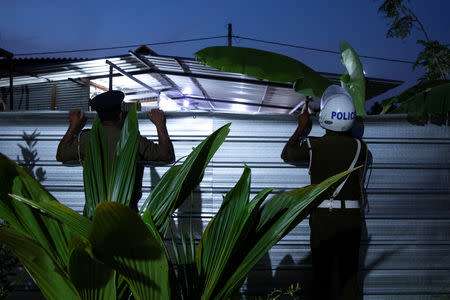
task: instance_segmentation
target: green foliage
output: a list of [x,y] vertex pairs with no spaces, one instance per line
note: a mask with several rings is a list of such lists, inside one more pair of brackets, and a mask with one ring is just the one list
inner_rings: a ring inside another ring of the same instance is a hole
[[329,178],[317,185],[311,185],[279,194],[269,199],[264,204],[260,203],[269,191],[265,189],[253,199],[247,207],[247,211],[244,215],[248,220],[246,226],[240,236],[239,240],[236,244],[237,249],[234,249],[234,255],[227,267],[227,276],[221,279],[222,283],[217,286],[221,289],[217,292],[217,297],[221,299],[227,299],[231,294],[235,290],[241,285],[246,275],[264,255],[273,246],[280,240],[309,214],[310,210],[324,199],[330,196],[329,191],[330,187],[334,186],[341,179],[354,170],[350,170],[336,175]]
[[108,201],[108,187],[110,175],[110,170],[108,146],[100,120],[96,115],[89,136],[89,140],[83,168],[83,177],[85,193],[85,214],[88,218],[92,218],[96,205],[103,201]]
[[174,235],[172,231],[172,247],[175,258],[174,265],[176,266],[177,274],[177,278],[174,289],[181,299],[200,299],[202,291],[202,284],[199,273],[198,274],[195,258],[195,249],[194,234],[191,222],[190,230],[186,237],[182,229],[180,229],[181,247],[177,244]]
[[450,110],[450,80],[439,80],[435,81],[428,81],[422,82],[399,95],[382,101],[383,109],[382,114],[387,112],[393,104],[400,106],[389,113],[404,113],[408,114],[407,120],[411,123],[417,125],[425,125],[430,118],[432,122],[438,125],[445,124],[446,115]]
[[294,82],[294,87],[296,92],[309,96],[320,97],[325,89],[331,84],[331,82],[304,64],[292,58],[279,54],[261,50],[249,48],[237,47],[217,46],[205,48],[195,53],[196,58],[205,64],[225,72],[230,72],[243,74],[260,79],[278,82]]
[[228,134],[230,124],[226,124],[214,132],[195,148],[185,160],[182,165],[173,166],[167,173],[165,173],[145,202],[140,211],[144,211],[143,216],[144,222],[153,222],[161,236],[165,237],[169,224],[171,216],[176,209],[180,206],[185,199],[200,182],[204,172],[205,168]]
[[447,114],[450,110],[450,83],[448,83],[427,89],[417,94],[402,103],[403,104],[391,113],[406,113],[408,114],[407,118],[410,123],[418,125],[425,125],[430,117],[431,122],[440,125],[445,125]]
[[69,275],[72,282],[79,292],[82,299],[106,299],[116,299],[115,274],[114,270],[107,265],[93,258],[93,256],[91,243],[87,240],[79,237],[74,237],[71,241],[70,247],[71,251],[68,267]]
[[136,166],[136,157],[139,135],[136,109],[138,104],[135,104],[128,114],[122,127],[121,134],[114,153],[111,164],[107,142],[103,130],[100,120],[96,115],[90,134],[83,172],[83,177],[84,181],[86,202],[85,210],[87,217],[92,218],[95,207],[100,203],[104,201],[114,201],[128,205],[130,200],[134,185]]
[[420,78],[421,82],[417,85],[409,89],[397,96],[387,99],[382,102],[383,107],[382,114],[387,112],[395,104],[400,106],[392,111],[392,113],[407,113],[409,122],[416,125],[425,125],[431,115],[431,122],[441,125],[445,123],[446,115],[449,111],[448,106],[448,87],[445,85],[438,87],[439,84],[444,84],[450,72],[450,52],[449,45],[443,45],[436,41],[430,39],[423,25],[418,18],[413,12],[405,3],[410,1],[398,0],[385,0],[379,8],[384,17],[390,20],[390,26],[387,33],[387,38],[397,37],[403,39],[409,36],[414,28],[422,32],[425,36],[425,40],[417,40],[418,44],[422,45],[424,49],[419,53],[412,69],[420,66],[424,67],[426,74]]
[[405,39],[409,34],[411,30],[413,24],[413,20],[411,16],[406,16],[402,17],[398,17],[391,25],[387,33],[387,37],[391,38],[398,37],[402,39]]
[[[266,252],[281,239],[307,215],[312,207],[329,195],[331,188],[351,171],[347,171],[332,177],[317,185],[313,185],[280,194],[266,200],[272,188],[264,189],[250,201],[250,169],[245,166],[243,174],[234,188],[227,193],[217,214],[209,223],[197,247],[194,242],[192,232],[188,240],[181,234],[181,252],[174,240],[172,244],[177,261],[171,262],[163,240],[174,211],[199,183],[208,163],[225,139],[229,131],[229,124],[220,128],[203,141],[185,160],[183,164],[174,166],[165,174],[146,202],[142,216],[126,206],[129,186],[134,184],[129,178],[116,178],[119,170],[126,176],[134,176],[135,158],[131,153],[134,144],[137,122],[135,107],[128,122],[130,130],[124,130],[111,168],[107,167],[107,155],[102,140],[101,126],[97,123],[89,147],[90,157],[85,165],[86,198],[91,197],[87,204],[93,216],[92,220],[77,213],[56,201],[36,180],[4,155],[0,154],[0,175],[4,180],[0,182],[0,217],[11,223],[11,228],[1,228],[0,241],[16,255],[35,281],[47,299],[127,299],[131,290],[135,299],[169,299],[183,296],[190,299],[228,299],[240,286],[248,273]],[[104,185],[96,189],[96,183]]]
[[47,252],[37,241],[30,238],[26,235],[12,228],[3,228],[0,232],[0,241],[17,257],[38,286],[43,294],[48,299],[60,299],[75,300],[80,299],[79,294],[69,277],[64,267],[64,264],[60,264],[52,257],[54,253]]
[[426,72],[425,76],[422,77],[421,80],[429,80],[446,79],[450,72],[450,50],[448,45],[441,45],[438,41],[434,41],[430,40],[428,41],[418,40],[417,43],[424,46],[424,50],[419,53],[416,61],[413,66],[413,69],[417,67],[417,66],[421,66],[425,68]]
[[[13,292],[14,286],[21,280],[16,273],[19,266],[19,261],[5,246],[0,244],[0,299],[6,299],[9,293]],[[2,223],[0,219],[0,229],[7,225]]]
[[420,79],[423,80],[431,80],[446,79],[450,72],[450,52],[449,45],[443,45],[436,41],[430,39],[422,23],[409,7],[404,3],[410,0],[384,0],[378,10],[386,19],[390,20],[389,28],[386,35],[389,38],[397,38],[406,39],[411,33],[414,28],[422,32],[425,36],[425,40],[417,40],[417,43],[423,46],[425,48],[419,54],[413,66],[413,69],[419,66],[425,67],[426,75]]
[[72,233],[66,224],[61,223],[21,202],[15,201],[8,195],[11,194],[28,199],[34,204],[38,204],[42,202],[51,202],[56,201],[45,189],[44,187],[25,171],[12,161],[2,154],[0,154],[0,186],[0,218],[4,220],[10,225],[12,230],[33,240],[38,242],[58,265],[64,265],[68,259],[68,242]]
[[297,296],[298,292],[301,290],[300,285],[299,283],[294,284],[291,284],[287,289],[283,291],[282,289],[276,289],[270,293],[269,294],[267,297],[268,300],[274,300],[284,296],[285,297],[289,297],[293,299],[299,299],[299,296]]
[[350,44],[345,41],[340,41],[341,60],[347,70],[347,73],[341,76],[341,80],[344,84],[346,89],[352,97],[355,107],[357,115],[361,116],[366,115],[365,106],[365,94],[366,88],[365,83],[365,79],[362,65],[357,54]]
[[169,273],[168,259],[165,253],[164,243],[156,230],[148,230],[148,224],[144,223],[139,215],[130,208],[122,204],[114,202],[103,202],[96,208],[93,220],[93,229],[89,237],[94,255],[100,261],[114,269],[123,276],[128,283],[133,294],[136,299],[170,299]]
[[384,0],[384,1],[379,8],[378,11],[383,14],[385,18],[390,19],[390,26],[386,35],[389,38],[399,38],[404,39],[410,35],[415,21],[417,23],[417,18],[412,12],[403,2],[409,2],[409,0]]
[[[255,78],[277,82],[294,82],[294,89],[298,93],[313,97],[321,97],[325,89],[332,84],[329,80],[325,78],[304,64],[292,58],[275,53],[256,49],[237,47],[218,46],[205,48],[195,53],[196,58],[205,64],[222,71],[244,74]],[[362,65],[357,54],[351,46],[343,40],[340,44],[341,52],[341,61],[347,69],[347,73],[340,78],[345,84],[345,86],[353,98],[358,115],[365,115],[365,82]]]

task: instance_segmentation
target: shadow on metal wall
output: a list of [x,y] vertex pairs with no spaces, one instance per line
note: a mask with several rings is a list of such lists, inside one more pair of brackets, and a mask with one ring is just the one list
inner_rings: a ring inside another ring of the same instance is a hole
[[[21,138],[25,144],[19,143],[17,145],[20,149],[22,158],[18,154],[16,160],[18,165],[20,165],[28,174],[41,183],[46,180],[46,171],[41,167],[36,167],[39,161],[39,158],[36,145],[38,141],[37,137],[41,134],[35,130],[30,134],[23,131]],[[12,278],[17,278],[15,283],[16,287],[15,289],[12,285],[8,299],[44,299],[41,293],[31,278],[22,266],[18,260],[14,257],[13,259],[14,263],[8,275],[10,280]],[[5,285],[4,280],[1,285]]]
[[24,131],[21,139],[25,142],[26,146],[21,144],[17,144],[21,150],[22,158],[17,155],[17,163],[31,176],[41,183],[46,180],[46,171],[41,167],[35,168],[39,160],[38,154],[36,149],[37,137],[41,134],[35,130],[32,134],[28,134]]

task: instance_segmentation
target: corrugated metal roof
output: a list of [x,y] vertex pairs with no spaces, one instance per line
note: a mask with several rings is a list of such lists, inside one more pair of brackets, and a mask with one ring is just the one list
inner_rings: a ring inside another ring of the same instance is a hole
[[[193,59],[162,56],[139,55],[130,51],[129,55],[99,59],[84,60],[72,62],[61,61],[57,63],[46,61],[46,64],[15,67],[14,86],[71,80],[88,80],[95,84],[108,88],[109,82],[110,65],[114,66],[113,71],[113,88],[122,90],[128,95],[137,95],[141,93],[152,94],[156,97],[161,91],[174,100],[181,106],[184,101],[188,101],[187,109],[239,110],[239,103],[244,104],[245,112],[268,112],[287,113],[305,97],[295,92],[291,83],[278,83],[260,80],[240,74],[219,71]],[[369,99],[401,84],[403,82],[390,80],[367,78],[367,98]],[[10,83],[8,75],[4,72],[0,76],[0,87],[8,87]],[[334,83],[339,83],[339,75],[326,73],[322,74]],[[124,76],[125,72],[129,77]]]

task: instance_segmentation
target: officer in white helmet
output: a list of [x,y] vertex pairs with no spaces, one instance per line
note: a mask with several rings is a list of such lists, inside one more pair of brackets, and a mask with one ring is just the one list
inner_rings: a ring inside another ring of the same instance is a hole
[[[322,202],[312,211],[310,216],[312,265],[313,269],[313,299],[357,299],[357,279],[361,224],[360,202],[361,196],[360,179],[357,172],[353,172],[336,189],[330,198]],[[319,118],[320,126],[327,131],[322,137],[307,137],[311,128],[311,123],[307,108],[298,116],[298,127],[284,147],[281,157],[285,162],[298,164],[302,162],[309,164],[309,172],[311,179],[311,184],[317,184],[331,176],[357,166],[364,164],[367,148],[363,141],[352,137],[351,132],[356,116],[355,108],[351,97],[345,89],[336,85],[332,85],[326,89],[322,96]],[[338,283],[333,282],[333,278],[338,278]]]

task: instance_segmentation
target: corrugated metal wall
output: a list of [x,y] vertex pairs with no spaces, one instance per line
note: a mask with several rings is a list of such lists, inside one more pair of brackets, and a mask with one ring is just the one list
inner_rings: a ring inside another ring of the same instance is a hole
[[[53,89],[55,92],[55,101],[54,105],[56,110],[67,110],[73,108],[77,108],[85,110],[88,110],[89,90],[89,86],[84,86],[71,81],[65,80],[67,81],[62,81],[47,83],[40,83],[16,86],[13,89],[13,110],[51,110]],[[1,87],[0,99],[1,97],[7,105],[9,111],[10,100],[9,87]]]
[[[369,210],[366,214],[366,228],[361,249],[361,285],[366,299],[447,299],[450,294],[450,153],[449,127],[429,125],[423,127],[411,125],[404,120],[404,116],[370,116],[365,118],[364,138],[373,157],[370,180],[367,187]],[[292,189],[309,184],[307,169],[284,164],[280,158],[281,149],[296,127],[295,117],[283,115],[243,115],[212,113],[168,113],[168,129],[174,144],[177,158],[187,155],[193,147],[214,130],[228,122],[232,122],[230,135],[214,157],[193,200],[185,203],[178,213],[180,224],[188,224],[191,218],[198,237],[204,227],[220,206],[222,197],[237,181],[243,169],[244,163],[252,168],[252,192],[256,193],[265,187],[276,186],[283,190]],[[35,129],[38,134],[35,147],[39,159],[35,168],[41,167],[45,172],[44,184],[57,199],[78,211],[82,211],[83,199],[82,170],[80,166],[63,166],[55,160],[57,144],[67,128],[67,112],[5,112],[0,114],[0,151],[15,160],[22,159],[20,145],[26,147],[23,137],[24,132],[30,135]],[[286,288],[292,283],[298,282],[306,291],[310,282],[309,227],[306,219],[270,251],[251,273],[242,290],[245,294],[264,295],[276,288]],[[145,168],[143,200],[161,175],[167,170],[167,166],[154,165]],[[142,135],[156,140],[156,132],[153,125],[140,112],[140,130]],[[321,136],[324,132],[315,121],[311,135]]]

